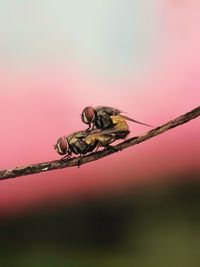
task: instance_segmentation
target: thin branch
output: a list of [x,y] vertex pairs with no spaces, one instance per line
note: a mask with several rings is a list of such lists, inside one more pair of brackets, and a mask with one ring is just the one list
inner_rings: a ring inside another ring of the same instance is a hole
[[[91,153],[81,158],[81,164],[83,164],[103,158],[109,155],[117,152],[145,141],[149,139],[165,132],[173,128],[188,122],[193,119],[197,118],[200,114],[200,106],[189,112],[154,129],[141,136],[131,138],[115,146],[114,145],[114,149],[108,149],[97,152]],[[76,166],[80,166],[80,158],[78,157],[65,160],[58,160],[41,163],[28,165],[23,167],[17,167],[13,169],[8,169],[0,171],[0,180],[33,174],[59,169]]]

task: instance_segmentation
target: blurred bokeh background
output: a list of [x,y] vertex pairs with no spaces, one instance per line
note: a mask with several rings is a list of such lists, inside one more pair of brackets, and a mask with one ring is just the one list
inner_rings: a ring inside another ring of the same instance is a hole
[[[1,154],[0,169],[52,160],[59,158],[53,147],[58,137],[86,127],[80,120],[82,109],[88,105],[106,105],[116,107],[124,111],[134,119],[157,126],[198,106],[200,98],[200,26],[200,2],[196,0],[150,0],[84,0],[67,1],[59,0],[25,1],[3,0],[0,3],[0,96],[1,136],[0,140]],[[77,168],[65,169],[0,182],[0,265],[5,266],[164,266],[200,266],[200,214],[200,121],[197,119],[139,145],[101,160]],[[131,136],[142,134],[150,129],[143,126],[130,123]]]

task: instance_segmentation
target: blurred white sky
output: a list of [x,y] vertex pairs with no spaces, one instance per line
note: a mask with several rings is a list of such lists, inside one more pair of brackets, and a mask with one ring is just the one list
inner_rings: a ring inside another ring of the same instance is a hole
[[147,1],[143,0],[76,0],[72,1],[66,0],[33,0],[29,1],[23,0],[0,0],[0,55],[2,63],[20,66],[31,66],[44,63],[51,64],[69,64],[76,63],[87,69],[110,74],[115,74],[127,72],[131,69],[143,67],[158,48],[154,46],[157,42],[159,29],[159,13],[157,9],[156,0]]

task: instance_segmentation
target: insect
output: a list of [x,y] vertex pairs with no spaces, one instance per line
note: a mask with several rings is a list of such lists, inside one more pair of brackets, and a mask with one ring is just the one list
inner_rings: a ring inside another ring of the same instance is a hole
[[116,116],[113,119],[115,123],[115,125],[113,128],[105,130],[101,130],[97,129],[90,131],[81,131],[70,134],[72,135],[61,137],[59,138],[55,146],[56,151],[61,155],[65,155],[64,156],[63,158],[67,158],[71,157],[72,153],[79,155],[84,155],[95,150],[97,151],[100,148],[98,147],[102,147],[106,148],[111,147],[110,144],[119,139],[125,139],[128,134],[130,133],[128,125],[124,119],[120,116]]
[[89,128],[86,130],[91,130],[95,127],[99,129],[106,129],[114,126],[115,124],[113,120],[114,116],[119,115],[117,116],[121,116],[124,120],[127,120],[144,125],[149,126],[151,127],[152,126],[135,120],[121,114],[123,112],[115,108],[103,106],[99,106],[94,108],[90,106],[87,106],[83,111],[81,115],[81,118],[83,122],[89,125]]

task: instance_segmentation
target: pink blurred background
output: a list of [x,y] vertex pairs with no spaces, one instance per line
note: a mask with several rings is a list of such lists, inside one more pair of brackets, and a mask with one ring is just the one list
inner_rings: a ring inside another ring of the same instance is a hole
[[[200,5],[199,1],[171,1],[167,0],[137,1],[84,1],[84,5],[78,0],[78,7],[68,1],[59,5],[53,2],[45,5],[46,1],[15,4],[12,0],[0,4],[4,27],[1,31],[0,61],[0,74],[1,154],[0,169],[11,168],[18,166],[57,159],[59,158],[53,147],[58,137],[86,127],[80,120],[80,114],[85,106],[107,105],[119,108],[135,119],[156,126],[166,122],[199,106],[200,94],[200,51]],[[139,145],[101,160],[76,168],[71,168],[8,180],[0,182],[0,215],[10,215],[49,203],[88,198],[110,193],[117,190],[124,190],[128,186],[159,178],[159,182],[168,182],[165,177],[173,172],[200,171],[200,122],[199,118]],[[130,123],[131,137],[149,131],[146,127]]]

